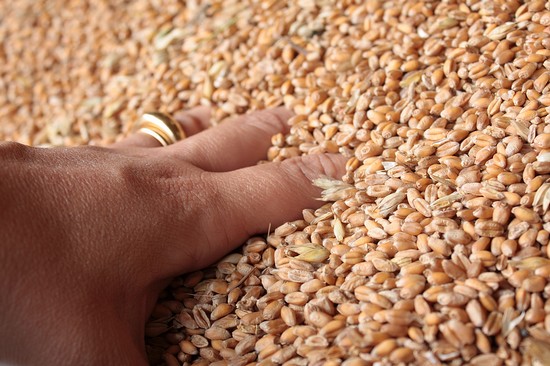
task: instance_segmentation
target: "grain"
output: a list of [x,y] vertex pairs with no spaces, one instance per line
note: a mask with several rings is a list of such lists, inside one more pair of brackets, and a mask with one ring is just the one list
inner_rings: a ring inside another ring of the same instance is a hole
[[275,2],[188,2],[139,0],[128,4],[116,1],[110,5],[71,1],[5,2],[0,5],[2,42],[0,92],[0,137],[40,146],[111,143],[129,130],[144,110],[158,110],[169,113],[201,104],[212,106],[214,124],[242,113],[282,105],[294,111],[288,135],[275,135],[267,159],[277,162],[299,154],[340,153],[349,159],[342,180],[323,178],[315,181],[325,205],[317,210],[305,209],[302,220],[290,221],[274,229],[268,238],[253,238],[212,267],[177,278],[160,298],[146,329],[149,356],[153,364],[328,364],[469,364],[478,365],[527,364],[545,361],[550,339],[549,273],[550,143],[549,115],[550,41],[550,10],[546,1],[446,2],[339,2],[323,1]]

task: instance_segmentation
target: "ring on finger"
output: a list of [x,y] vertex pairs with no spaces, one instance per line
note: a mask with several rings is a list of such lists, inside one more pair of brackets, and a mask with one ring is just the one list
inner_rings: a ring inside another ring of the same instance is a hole
[[136,126],[136,132],[143,133],[153,137],[156,140],[163,146],[167,146],[175,143],[185,138],[186,136],[180,124],[167,115],[159,112],[149,112],[143,114]]

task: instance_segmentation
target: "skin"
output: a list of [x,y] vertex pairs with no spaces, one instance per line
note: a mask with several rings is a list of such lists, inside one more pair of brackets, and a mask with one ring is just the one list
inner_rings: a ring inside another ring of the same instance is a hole
[[302,208],[318,207],[320,192],[310,181],[322,175],[340,177],[344,174],[345,158],[335,155],[314,155],[257,165],[257,161],[264,159],[272,134],[288,131],[289,112],[283,109],[259,112],[223,123],[218,127],[199,132],[208,127],[209,111],[202,107],[176,116],[189,137],[173,145],[161,148],[155,140],[144,134],[135,134],[109,148],[87,147],[43,149],[12,143],[0,143],[0,281],[0,364],[43,365],[147,365],[144,343],[144,325],[160,292],[174,276],[205,267],[237,247],[249,237],[300,215]]

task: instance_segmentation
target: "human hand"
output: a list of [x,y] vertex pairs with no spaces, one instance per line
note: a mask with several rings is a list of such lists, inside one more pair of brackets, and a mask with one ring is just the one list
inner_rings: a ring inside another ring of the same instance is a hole
[[344,158],[336,155],[313,155],[289,159],[280,163],[254,164],[264,158],[272,135],[289,130],[286,121],[290,115],[285,109],[258,112],[226,122],[215,128],[196,133],[208,126],[209,111],[203,107],[182,114],[179,119],[188,135],[195,135],[168,147],[158,148],[156,140],[144,134],[135,134],[109,148],[88,147],[41,149],[10,143],[0,143],[0,266],[4,269],[0,281],[0,363],[33,364],[146,365],[144,346],[144,325],[161,290],[176,275],[204,267],[238,246],[251,235],[267,231],[268,224],[276,225],[298,216],[302,208],[318,206],[319,190],[311,184],[311,180],[322,175],[338,177],[344,173]]

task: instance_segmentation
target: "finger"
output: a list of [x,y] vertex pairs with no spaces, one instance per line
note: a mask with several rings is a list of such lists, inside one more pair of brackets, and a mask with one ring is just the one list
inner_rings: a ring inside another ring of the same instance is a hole
[[115,148],[145,147],[147,148],[154,147],[160,147],[161,145],[155,138],[147,134],[139,132],[135,132],[121,140],[111,145],[110,147]]
[[271,144],[271,137],[279,132],[286,133],[289,129],[287,121],[291,117],[291,112],[284,108],[277,108],[257,112],[227,121],[212,129],[203,132],[170,147],[175,153],[194,165],[204,170],[212,172],[224,172],[238,169],[252,165],[266,158],[267,151]]
[[[174,119],[179,123],[180,123],[186,136],[192,136],[202,131],[210,126],[210,110],[208,107],[200,106],[187,111],[178,112],[174,115]],[[126,147],[159,147],[161,146],[160,142],[150,135],[140,132],[135,132],[110,146],[115,148]]]
[[319,199],[321,195],[321,190],[312,184],[312,180],[323,176],[327,176],[339,179],[345,174],[345,164],[346,160],[343,156],[334,154],[320,154],[292,158],[279,163],[268,163],[214,176],[224,208],[225,226],[227,237],[235,243],[239,243],[254,234],[266,232],[269,226],[276,227],[284,222],[298,218],[304,208],[318,208],[322,203]]
[[182,111],[178,112],[174,115],[174,119],[179,122],[184,130],[187,137],[189,137],[207,129],[207,128],[211,127],[210,119],[211,117],[211,111],[209,107],[203,106],[199,106],[187,111]]

